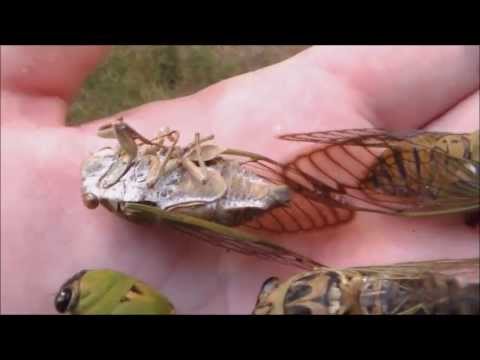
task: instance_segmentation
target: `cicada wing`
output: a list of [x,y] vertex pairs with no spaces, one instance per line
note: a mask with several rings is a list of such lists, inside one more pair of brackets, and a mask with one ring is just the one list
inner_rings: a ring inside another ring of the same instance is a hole
[[426,273],[441,274],[456,279],[461,282],[477,284],[480,283],[480,265],[479,258],[467,258],[465,259],[444,259],[429,261],[422,261],[399,263],[391,265],[381,266],[355,267],[350,270],[358,271],[364,274],[375,274],[378,276],[382,276],[388,279],[405,279],[420,278]]
[[305,194],[310,194],[312,198],[329,198],[350,208],[359,210],[410,215],[422,215],[471,210],[479,208],[479,165],[476,161],[452,155],[433,146],[438,139],[449,134],[420,131],[398,132],[392,133],[378,129],[357,129],[286,135],[282,139],[315,143],[319,145],[299,155],[286,165],[284,176],[291,182],[297,182],[299,172],[303,175],[300,182]]
[[165,221],[169,223],[181,232],[186,233],[195,238],[203,240],[213,245],[225,248],[242,254],[251,255],[267,260],[274,261],[285,265],[294,266],[303,269],[309,270],[324,266],[319,263],[307,257],[283,247],[270,242],[243,231],[216,223],[181,213],[164,211],[154,206],[136,203],[125,203],[124,209],[128,215],[133,215],[137,214],[143,217],[148,217],[156,221]]
[[392,146],[397,143],[400,145],[406,142],[410,142],[419,146],[428,146],[428,144],[422,144],[415,140],[418,136],[426,135],[433,140],[449,134],[445,132],[430,132],[423,130],[412,129],[401,131],[395,131],[382,129],[368,128],[361,128],[359,129],[347,129],[324,131],[301,133],[287,134],[279,136],[280,139],[284,140],[323,144],[330,145],[347,145],[368,147],[372,148],[377,147],[383,148]]
[[[318,230],[333,226],[344,224],[352,220],[354,216],[354,211],[343,207],[333,199],[327,197],[323,199],[318,196],[311,198],[310,193],[306,192],[304,186],[308,181],[301,172],[296,172],[296,178],[294,179],[284,176],[287,172],[286,168],[277,162],[258,159],[245,162],[243,165],[271,183],[279,185],[287,185],[291,192],[291,197],[289,202],[284,206],[271,209],[257,216],[246,224],[247,227],[262,231],[280,233],[294,233],[308,231]],[[292,171],[288,174],[292,175]]]

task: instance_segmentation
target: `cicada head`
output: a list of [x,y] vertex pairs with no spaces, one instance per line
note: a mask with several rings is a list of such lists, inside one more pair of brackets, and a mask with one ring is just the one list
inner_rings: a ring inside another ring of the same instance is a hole
[[109,148],[102,148],[94,153],[82,163],[82,200],[85,206],[90,209],[95,209],[100,203],[110,209],[115,208],[115,201],[122,200],[122,194],[115,194],[106,191],[106,181],[115,176],[118,177],[120,173],[125,171],[121,158],[118,157],[113,149]]
[[60,313],[83,315],[92,314],[173,314],[175,311],[173,306],[167,298],[152,289],[145,283],[122,273],[110,270],[103,269],[101,270],[84,270],[76,274],[64,283],[56,295],[54,303],[56,310]]
[[279,291],[280,280],[276,277],[271,277],[265,280],[260,289],[254,311],[253,312],[254,315],[261,315],[276,314],[281,313],[282,301],[282,297]]

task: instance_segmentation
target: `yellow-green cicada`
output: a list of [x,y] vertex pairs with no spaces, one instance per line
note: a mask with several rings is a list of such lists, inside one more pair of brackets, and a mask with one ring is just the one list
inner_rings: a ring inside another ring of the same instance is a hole
[[98,270],[88,270],[80,271],[65,282],[60,288],[55,298],[54,305],[56,310],[60,313],[80,315],[125,315],[148,314],[166,315],[175,313],[174,307],[168,299],[145,283],[126,274],[108,269],[100,269]]
[[313,271],[298,274],[282,282],[276,277],[269,278],[263,284],[253,313],[258,315],[275,314],[326,315],[411,314],[480,314],[479,259],[475,259],[445,260],[405,263],[386,266],[361,267],[344,269],[320,268]]
[[96,208],[100,203],[110,210],[131,220],[148,220],[168,222],[180,230],[218,246],[239,252],[307,269],[311,269],[321,265],[311,259],[261,238],[251,230],[282,233],[314,230],[347,222],[353,218],[353,210],[332,207],[328,202],[311,199],[298,192],[285,181],[282,165],[261,155],[239,150],[224,148],[212,143],[213,136],[202,137],[197,133],[194,140],[185,146],[179,146],[179,132],[163,128],[154,139],[147,139],[121,120],[100,128],[98,134],[103,137],[117,139],[120,145],[117,149],[103,148],[92,154],[85,162],[82,169],[82,192],[85,205],[89,208]]
[[318,144],[314,148],[295,157],[292,161],[285,165],[284,176],[302,188],[302,193],[313,198],[335,201],[350,209],[413,216],[422,216],[452,213],[467,213],[477,217],[480,206],[480,160],[479,131],[468,133],[433,132],[420,130],[401,131],[390,131],[378,129],[352,129],[282,135],[280,139]]

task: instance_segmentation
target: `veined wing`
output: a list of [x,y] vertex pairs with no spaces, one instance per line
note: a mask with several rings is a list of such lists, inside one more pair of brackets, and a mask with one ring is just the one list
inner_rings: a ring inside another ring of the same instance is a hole
[[480,265],[479,258],[469,258],[465,259],[445,259],[426,261],[409,262],[383,266],[369,266],[352,268],[347,270],[358,271],[364,274],[374,274],[379,277],[384,277],[390,279],[405,279],[420,278],[426,273],[441,274],[450,277],[455,278],[460,281],[464,281],[468,283],[480,283]]
[[[418,130],[402,132],[390,132],[380,129],[353,129],[283,135],[281,139],[319,144],[319,146],[302,153],[284,166],[285,170],[283,176],[293,182],[298,182],[304,189],[303,195],[310,194],[311,198],[330,198],[352,209],[409,215],[425,215],[475,210],[479,208],[480,168],[479,163],[469,158],[468,134],[455,134],[440,132],[429,132]],[[452,142],[458,142],[464,151],[459,154],[449,150],[448,144],[444,147],[442,141],[453,134],[456,138]],[[301,181],[297,181],[298,173],[302,174]]]
[[[245,225],[246,227],[262,231],[280,233],[292,233],[313,231],[347,223],[353,219],[354,215],[354,210],[342,207],[340,203],[330,198],[311,197],[309,193],[306,193],[302,183],[306,181],[303,174],[292,169],[289,172],[290,177],[286,176],[286,167],[278,162],[265,158],[257,159],[259,158],[243,162],[243,166],[253,171],[260,176],[274,184],[284,184],[288,186],[291,191],[291,199],[287,205],[269,210],[257,216]],[[292,180],[293,173],[295,173],[296,178]]]
[[169,223],[179,230],[194,237],[205,241],[213,245],[225,248],[230,250],[248,255],[253,255],[263,259],[277,262],[283,264],[309,270],[324,266],[306,256],[305,256],[240,230],[209,221],[185,214],[165,211],[150,205],[135,203],[125,203],[124,208],[125,212],[130,216],[140,215],[142,219],[149,218],[155,221],[164,221]]

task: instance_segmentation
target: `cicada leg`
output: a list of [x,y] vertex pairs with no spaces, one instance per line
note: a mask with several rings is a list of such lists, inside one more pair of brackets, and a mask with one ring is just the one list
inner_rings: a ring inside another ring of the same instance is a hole
[[[204,160],[201,153],[201,145],[202,143],[213,139],[214,138],[213,134],[202,139],[199,133],[196,133],[194,142],[186,146],[185,151],[182,157],[182,165],[194,178],[196,180],[202,184],[205,184],[207,180],[207,171]],[[193,151],[196,153],[198,162],[200,166],[197,166],[190,157]]]
[[[98,136],[105,138],[115,138],[119,143],[120,147],[118,154],[120,161],[113,164],[111,168],[101,179],[102,183],[102,187],[107,188],[115,184],[125,173],[130,167],[134,160],[137,158],[138,150],[137,140],[146,145],[151,145],[144,151],[144,155],[156,154],[163,146],[163,138],[169,136],[174,132],[169,132],[163,135],[157,137],[158,141],[154,142],[147,139],[132,128],[128,124],[124,123],[122,117],[114,122],[100,127],[97,132]],[[149,186],[153,185],[160,174],[165,164],[157,164],[152,156],[150,159],[152,165],[153,173],[148,180]],[[169,149],[168,157],[173,150]],[[126,158],[122,155],[124,154]]]
[[98,129],[97,134],[99,137],[108,138],[114,138],[118,140],[121,148],[123,150],[133,158],[137,155],[137,145],[135,142],[136,139],[140,140],[142,143],[150,145],[155,145],[155,144],[143,136],[127,124],[123,122],[123,118],[119,118],[115,122],[103,126]]
[[198,140],[199,141],[195,140],[186,146],[185,146],[183,154],[184,158],[185,157],[189,156],[191,152],[195,150],[195,146],[196,146],[198,142],[198,145],[204,144],[203,143],[214,139],[214,135],[209,135],[204,138],[200,138],[200,136]]
[[163,173],[166,165],[171,158],[174,150],[179,139],[179,135],[178,131],[170,131],[162,135],[162,145],[163,143],[163,139],[167,138],[173,142],[168,149],[164,159],[160,163],[156,157],[152,157],[152,159],[155,158],[152,164],[150,173],[149,177],[147,181],[147,186],[152,187]]
[[[116,138],[120,145],[120,148],[117,154],[119,161],[112,164],[112,167],[101,177],[100,181],[104,189],[116,184],[129,168],[137,156],[138,148],[134,138],[138,138],[150,144],[152,143],[144,138],[129,126],[123,122],[122,117],[112,124],[108,124],[99,128],[98,133],[97,131],[98,136],[105,138]],[[122,153],[127,157],[125,159]]]
[[197,132],[195,135],[195,149],[200,166],[203,178],[206,179],[207,174],[204,160],[202,156],[201,157],[200,142],[200,134]]
[[207,180],[207,176],[202,173],[201,168],[196,165],[195,165],[193,161],[187,157],[182,159],[182,165],[193,177],[196,180],[202,184],[205,184]]

